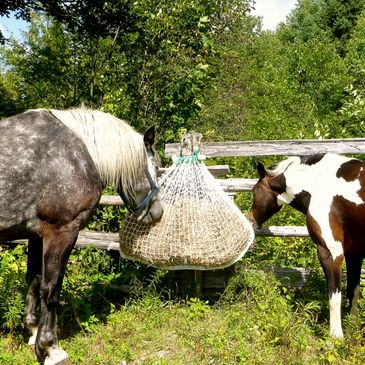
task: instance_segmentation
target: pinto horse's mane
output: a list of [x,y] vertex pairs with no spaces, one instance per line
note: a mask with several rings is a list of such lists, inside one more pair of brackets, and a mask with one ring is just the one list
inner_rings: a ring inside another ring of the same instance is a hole
[[300,157],[295,156],[291,156],[293,157],[290,157],[269,168],[268,173],[270,176],[274,177],[278,176],[283,173],[287,170],[289,166],[294,165],[300,165],[301,161]]
[[84,142],[94,162],[104,184],[117,186],[121,185],[125,191],[129,193],[133,192],[133,188],[143,175],[147,164],[146,153],[142,136],[138,133],[129,125],[125,122],[109,114],[96,110],[84,108],[79,109],[72,109],[63,111],[51,109],[50,112],[59,120],[69,128]]

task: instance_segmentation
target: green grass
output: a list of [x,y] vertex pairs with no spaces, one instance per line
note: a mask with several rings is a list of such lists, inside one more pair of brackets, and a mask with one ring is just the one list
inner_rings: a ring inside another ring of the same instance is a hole
[[[238,266],[223,294],[200,298],[178,297],[171,292],[171,277],[167,280],[166,272],[122,261],[118,257],[90,248],[75,251],[71,258],[63,288],[58,316],[60,345],[67,351],[74,365],[118,365],[124,360],[132,364],[161,365],[165,364],[180,365],[242,364],[253,365],[313,365],[317,364],[358,365],[365,363],[365,331],[362,327],[365,323],[365,302],[362,298],[360,304],[361,314],[358,323],[345,314],[344,319],[345,341],[334,341],[328,337],[328,304],[324,277],[320,269],[315,269],[306,287],[299,289],[286,289],[269,273],[258,270],[260,266],[249,256]],[[0,365],[36,365],[34,350],[28,347],[22,326],[22,314],[24,303],[25,246],[19,246],[14,250],[0,250]],[[119,289],[128,284],[131,290],[129,296]]]
[[[309,291],[284,290],[270,275],[260,272],[245,271],[232,279],[230,284],[218,302],[212,304],[203,300],[194,298],[186,300],[166,300],[154,290],[147,290],[140,297],[129,300],[119,308],[99,318],[96,313],[91,315],[86,325],[78,326],[77,320],[74,324],[75,330],[70,334],[69,325],[59,323],[62,348],[67,350],[73,363],[79,365],[116,365],[125,360],[132,364],[160,365],[165,364],[183,365],[238,364],[258,365],[275,364],[279,365],[320,364],[359,365],[365,363],[365,346],[364,333],[347,318],[345,322],[346,337],[344,341],[333,341],[327,337],[328,325],[326,319],[325,301],[310,300]],[[24,344],[24,339],[19,332],[4,334],[0,339],[0,364],[24,364],[31,365],[35,364],[33,351]]]

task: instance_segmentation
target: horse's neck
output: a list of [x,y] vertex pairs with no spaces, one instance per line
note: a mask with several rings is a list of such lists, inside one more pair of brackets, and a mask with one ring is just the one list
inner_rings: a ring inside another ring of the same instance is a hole
[[304,191],[295,196],[295,197],[291,202],[289,205],[293,207],[293,208],[306,215],[308,210],[311,198],[311,196],[308,192]]
[[306,215],[311,199],[311,198],[315,191],[316,185],[316,173],[312,168],[308,166],[307,168],[304,168],[293,170],[287,173],[285,177],[286,185],[286,190],[284,194],[287,199],[287,203],[294,208],[299,211]]

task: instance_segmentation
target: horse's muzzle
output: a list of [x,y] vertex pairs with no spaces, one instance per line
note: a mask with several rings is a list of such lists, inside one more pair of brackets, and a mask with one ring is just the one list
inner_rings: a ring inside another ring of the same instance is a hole
[[151,201],[151,203],[143,209],[140,213],[137,218],[137,222],[138,221],[144,224],[150,224],[158,221],[161,219],[163,212],[163,206],[159,198],[158,197],[154,197]]
[[252,210],[250,210],[246,215],[247,220],[248,220],[254,229],[260,229],[261,227],[262,226],[258,224],[254,217]]

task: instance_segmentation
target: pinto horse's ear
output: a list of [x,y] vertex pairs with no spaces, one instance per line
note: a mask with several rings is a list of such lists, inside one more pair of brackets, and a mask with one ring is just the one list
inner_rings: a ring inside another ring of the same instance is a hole
[[257,171],[259,175],[260,178],[266,177],[267,173],[265,166],[260,162],[258,162],[257,165]]
[[156,127],[152,126],[144,133],[144,143],[146,147],[147,148],[151,147],[150,148],[154,145],[155,139],[155,128]]

